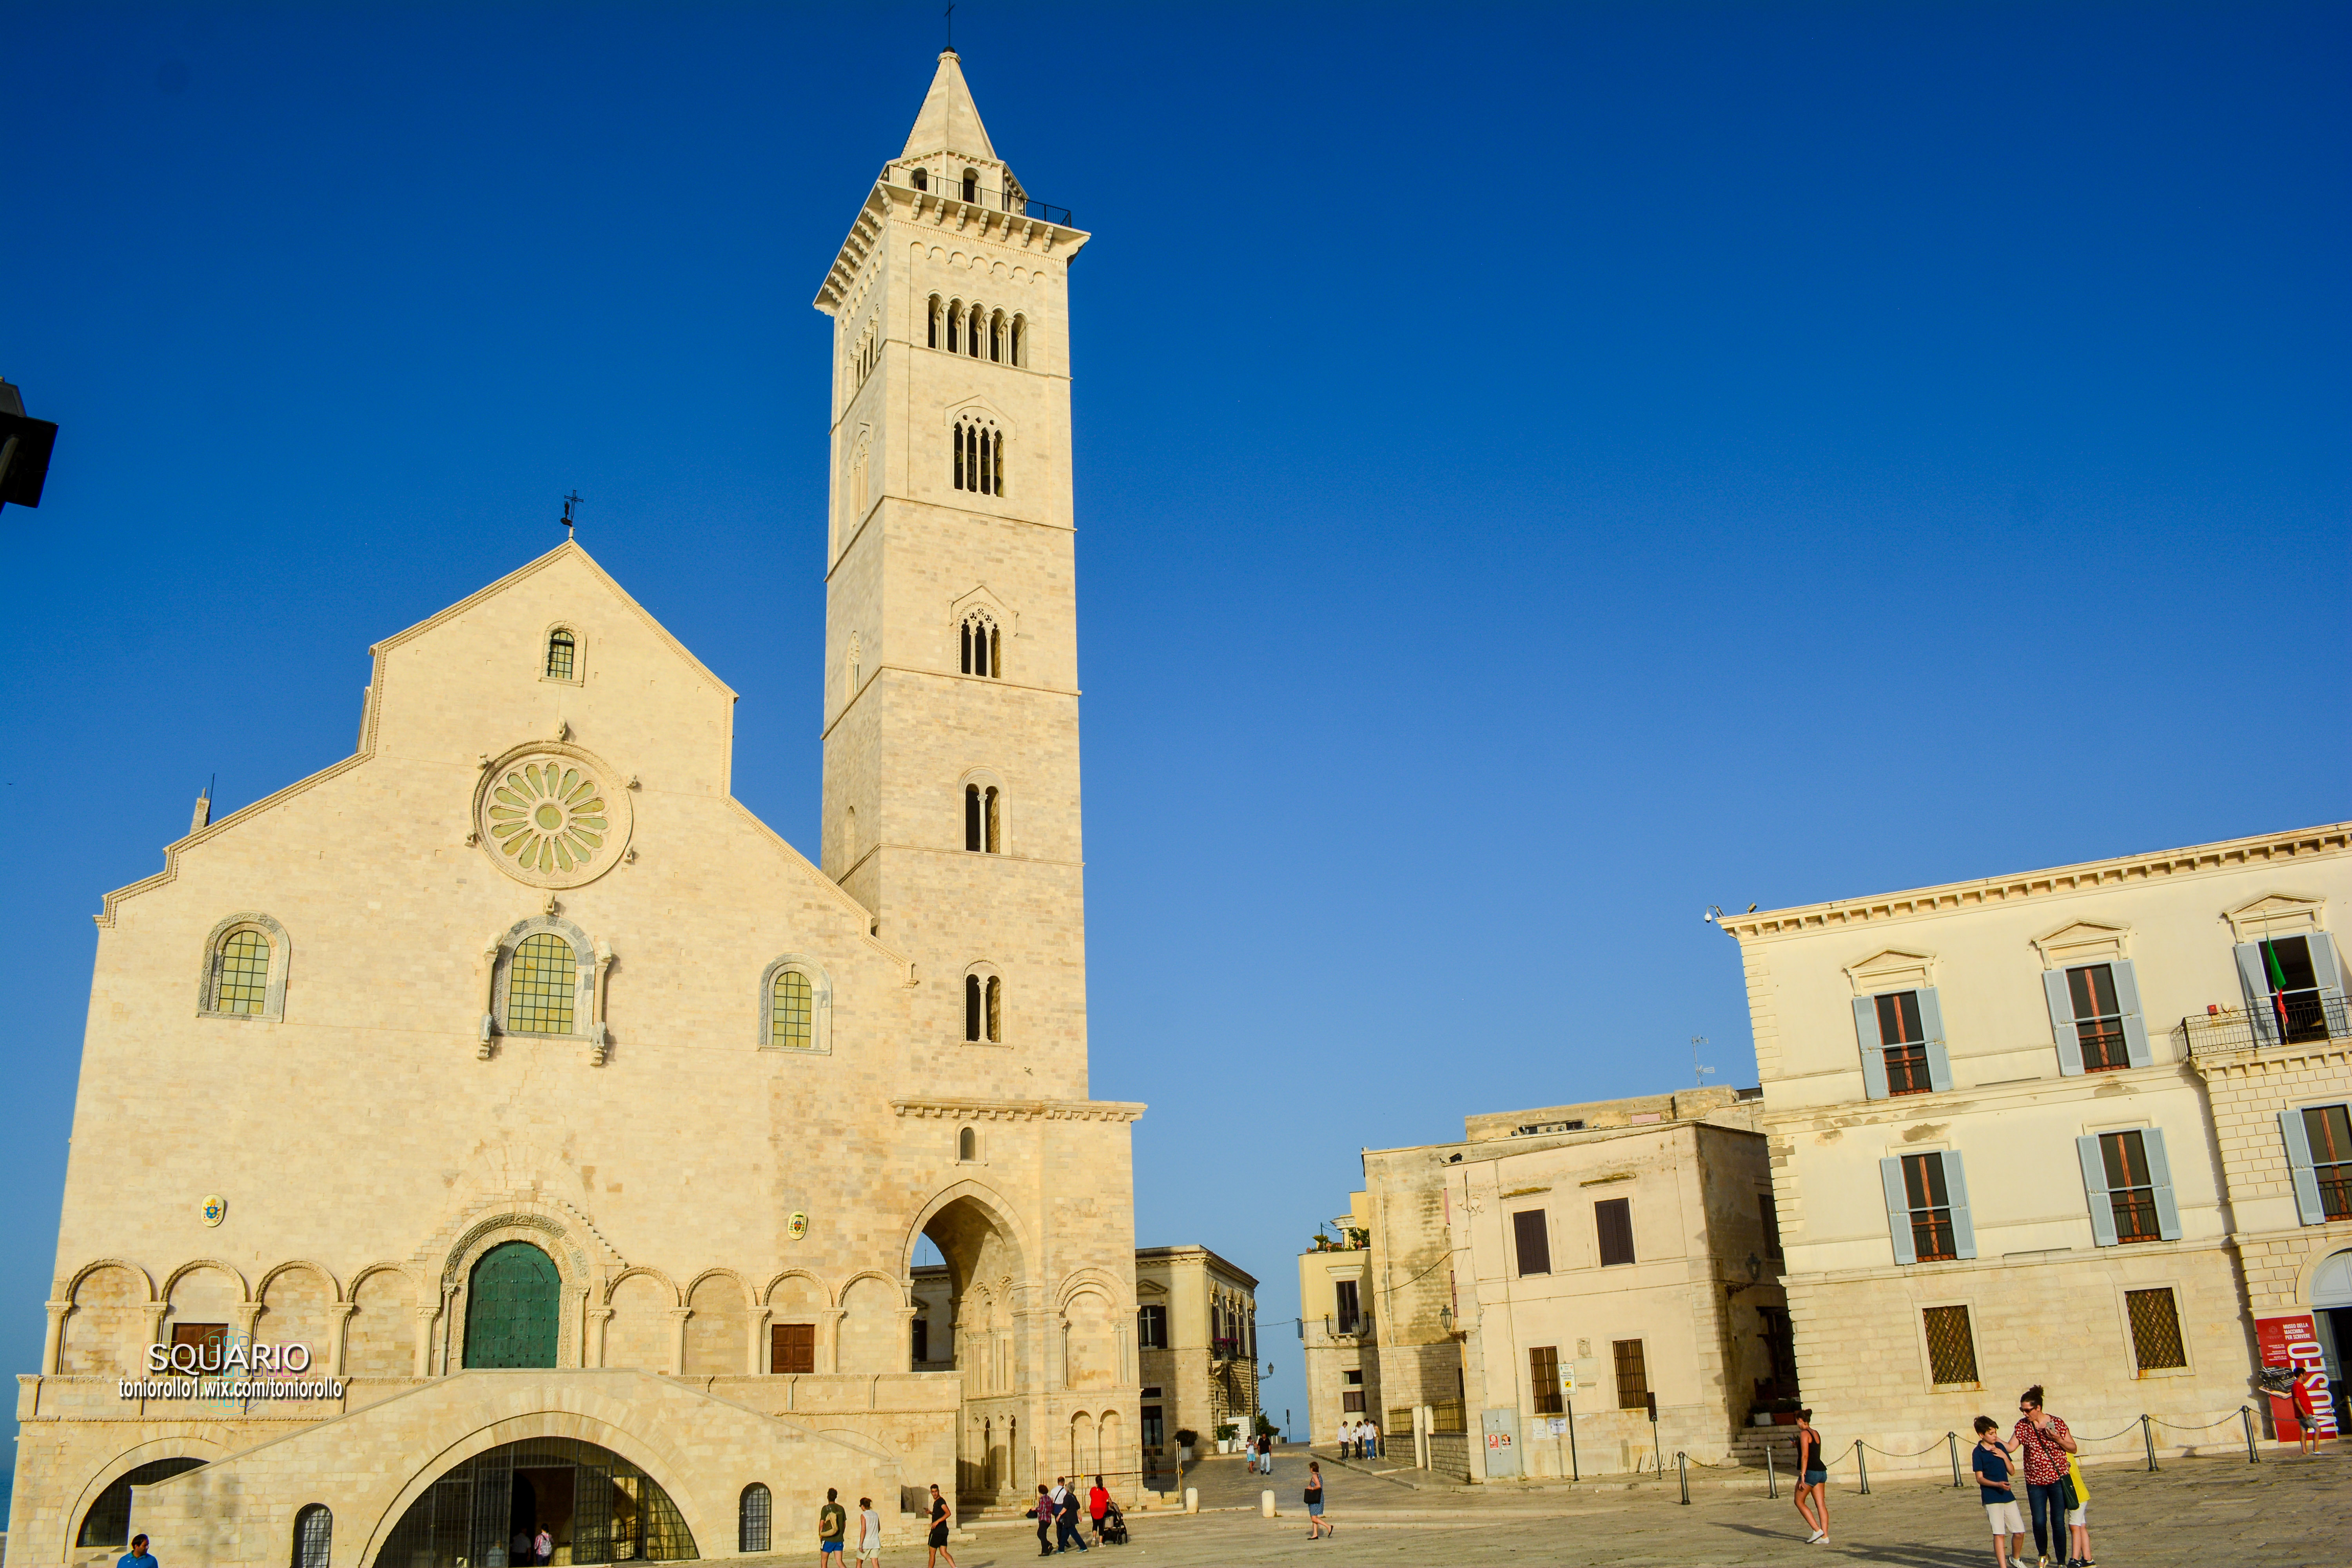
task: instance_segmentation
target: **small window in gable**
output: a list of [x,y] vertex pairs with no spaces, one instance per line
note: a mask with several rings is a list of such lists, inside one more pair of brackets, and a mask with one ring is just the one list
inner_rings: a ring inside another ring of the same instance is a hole
[[544,673],[548,679],[569,681],[574,679],[576,643],[575,636],[569,628],[558,627],[551,633],[547,643]]
[[957,1159],[963,1163],[976,1163],[979,1157],[979,1140],[976,1129],[970,1127],[964,1127],[959,1131]]
[[289,944],[282,928],[266,914],[251,913],[232,916],[215,927],[206,944],[205,968],[200,983],[199,1012],[211,1016],[282,1020]]

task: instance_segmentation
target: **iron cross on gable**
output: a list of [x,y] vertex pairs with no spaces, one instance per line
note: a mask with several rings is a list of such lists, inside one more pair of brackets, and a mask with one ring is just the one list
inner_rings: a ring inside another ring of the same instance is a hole
[[561,521],[567,531],[567,540],[572,538],[576,521],[573,508],[583,500],[575,490],[563,499],[563,511]]

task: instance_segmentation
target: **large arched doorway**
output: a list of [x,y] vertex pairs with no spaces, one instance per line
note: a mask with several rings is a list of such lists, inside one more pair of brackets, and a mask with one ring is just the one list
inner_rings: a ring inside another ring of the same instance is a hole
[[[961,1375],[965,1419],[959,1422],[958,1491],[972,1501],[1025,1490],[1040,1462],[1023,1447],[1018,1433],[1023,1391],[1035,1377],[1016,1334],[1013,1302],[1026,1281],[1025,1261],[1012,1228],[983,1198],[967,1192],[942,1204],[921,1226],[917,1258],[908,1260],[926,1370],[954,1370]],[[939,1261],[929,1263],[920,1255],[934,1252]]]
[[126,1547],[131,1537],[130,1523],[132,1487],[153,1484],[202,1466],[205,1461],[191,1458],[174,1458],[150,1461],[130,1470],[105,1487],[85,1513],[76,1538],[76,1547],[107,1548]]
[[468,1290],[463,1365],[467,1368],[553,1368],[557,1363],[561,1279],[553,1263],[542,1250],[526,1241],[503,1242],[484,1255],[472,1268]]
[[580,1564],[696,1559],[697,1548],[680,1511],[657,1482],[619,1454],[576,1439],[544,1437],[499,1447],[467,1460],[436,1479],[406,1510],[375,1557],[389,1568],[511,1568],[529,1560],[529,1545],[541,1529],[551,1536],[553,1562]]

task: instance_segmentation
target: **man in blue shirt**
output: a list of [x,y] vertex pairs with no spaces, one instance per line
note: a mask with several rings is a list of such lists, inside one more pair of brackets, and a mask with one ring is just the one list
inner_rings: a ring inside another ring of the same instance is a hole
[[148,1552],[149,1537],[142,1533],[133,1537],[128,1552],[118,1560],[117,1568],[158,1568],[157,1560]]

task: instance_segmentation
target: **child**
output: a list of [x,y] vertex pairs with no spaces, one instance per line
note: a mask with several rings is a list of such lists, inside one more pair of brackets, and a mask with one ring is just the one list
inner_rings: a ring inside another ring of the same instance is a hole
[[1997,1568],[2007,1568],[2012,1559],[2022,1563],[2026,1524],[2015,1495],[2008,1448],[1997,1438],[1998,1425],[1990,1417],[1979,1415],[1973,1424],[1979,1442],[1972,1451],[1972,1466],[1993,1533]]
[[2070,1478],[2075,1491],[2077,1505],[2067,1513],[2070,1534],[2069,1568],[2096,1568],[2091,1554],[2086,1521],[2087,1489],[2075,1455],[2070,1454],[2068,1459]]

